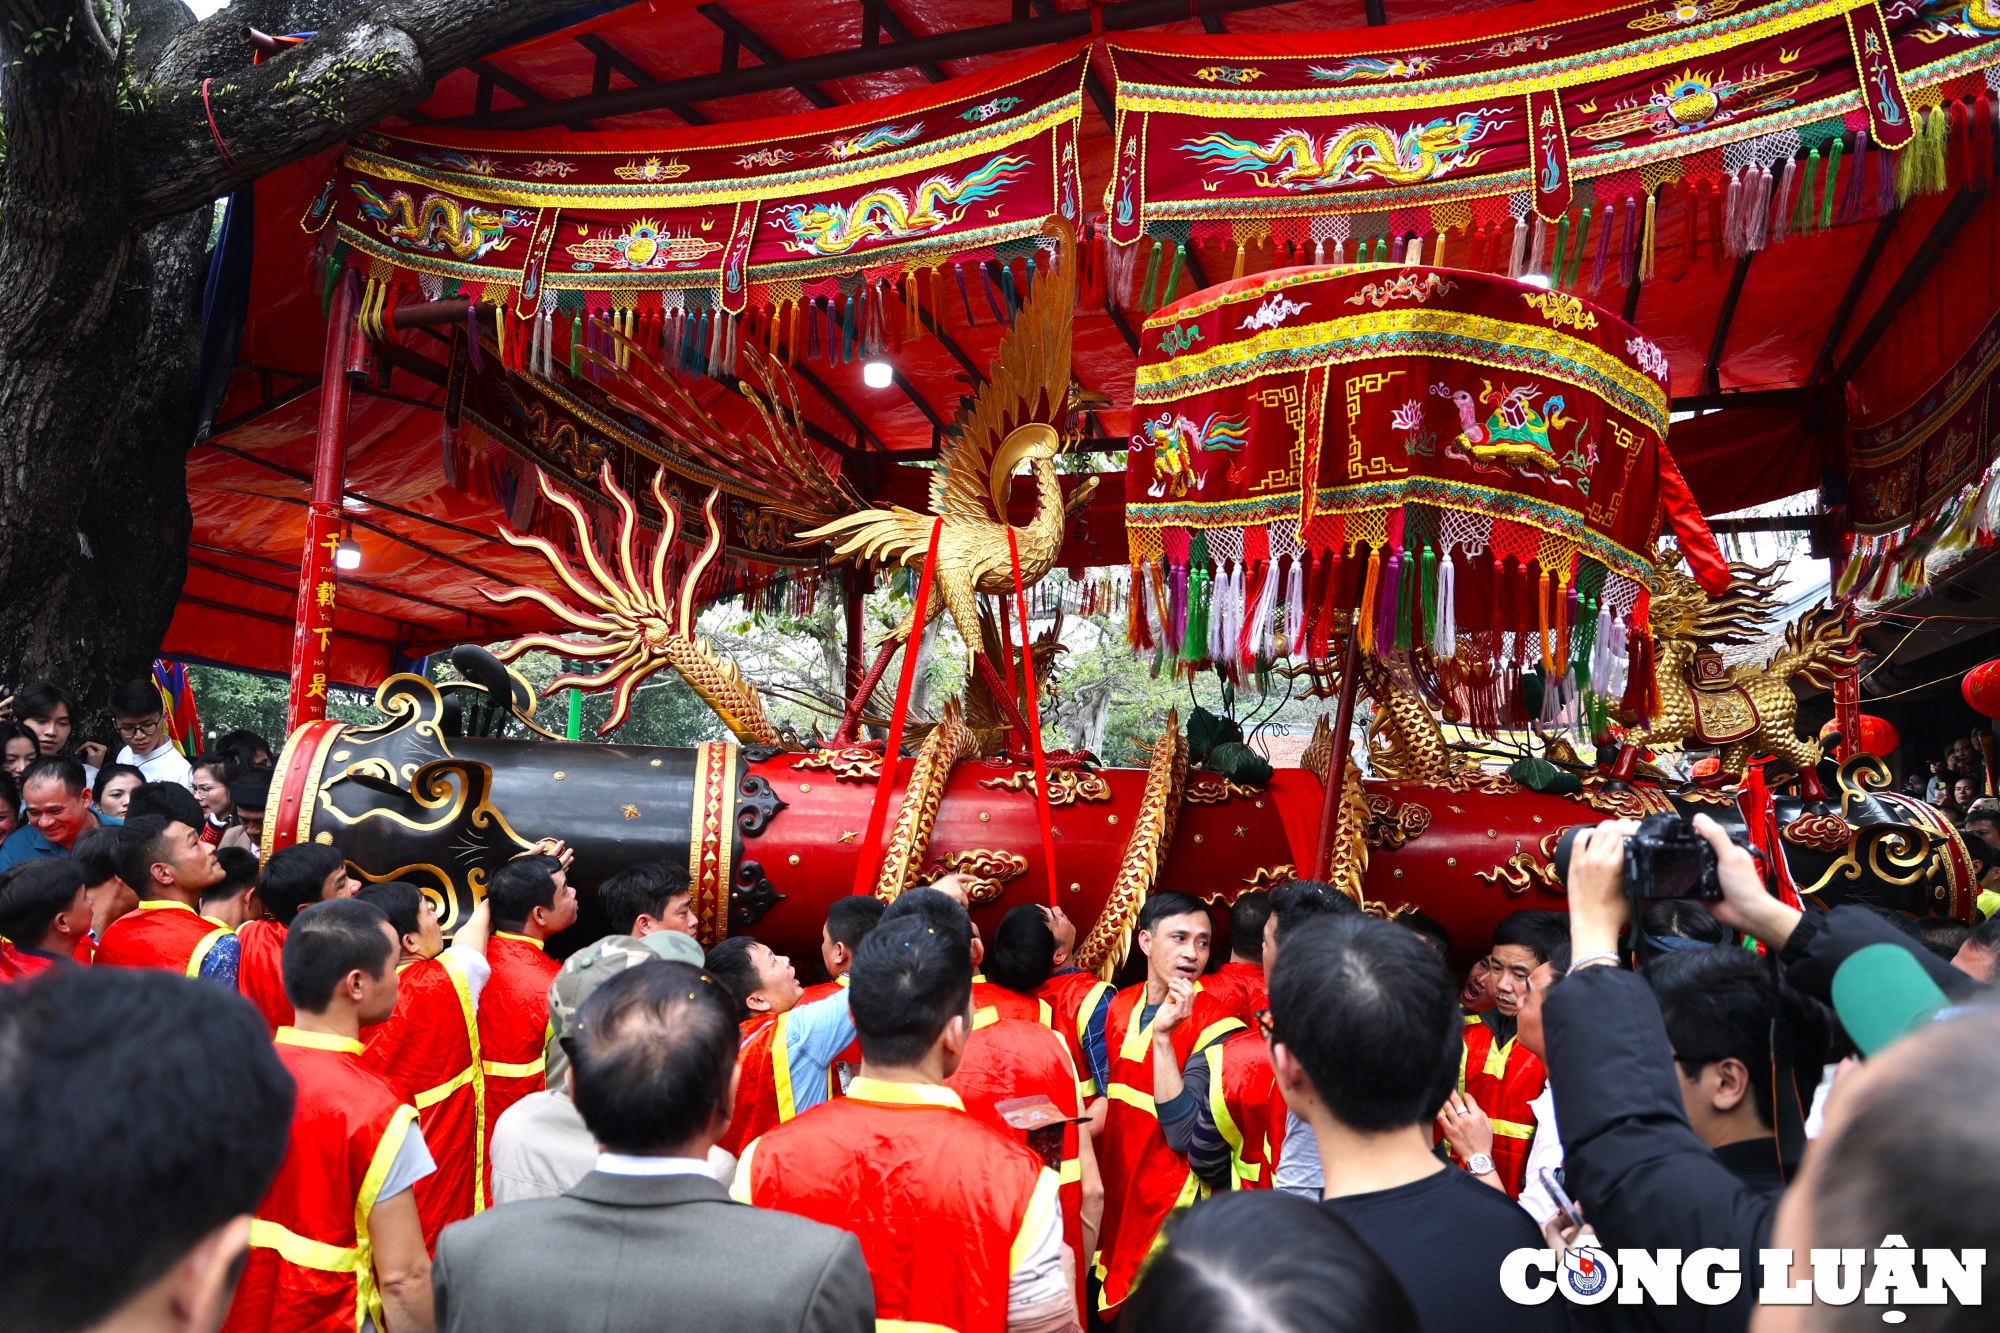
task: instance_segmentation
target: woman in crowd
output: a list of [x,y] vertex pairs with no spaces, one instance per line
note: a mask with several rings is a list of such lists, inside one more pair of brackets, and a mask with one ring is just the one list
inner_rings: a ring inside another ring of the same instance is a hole
[[122,820],[125,816],[127,805],[133,792],[146,781],[144,774],[137,768],[127,764],[109,764],[100,769],[93,791],[93,801],[102,814]]
[[39,745],[36,734],[18,722],[0,723],[0,769],[17,785],[28,765],[39,756]]

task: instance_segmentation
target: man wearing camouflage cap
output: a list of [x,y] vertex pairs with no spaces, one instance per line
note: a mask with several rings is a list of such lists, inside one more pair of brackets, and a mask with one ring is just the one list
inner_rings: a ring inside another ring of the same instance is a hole
[[[527,1095],[503,1113],[495,1128],[490,1152],[493,1204],[561,1195],[594,1169],[599,1148],[570,1099],[568,1089],[569,1065],[561,1040],[572,1031],[575,1016],[589,995],[607,979],[642,963],[663,959],[702,967],[703,953],[694,938],[677,931],[655,931],[639,939],[628,935],[607,936],[567,958],[548,992],[549,1030],[546,1047],[544,1091]],[[733,1178],[735,1158],[721,1148],[710,1150],[710,1170],[725,1189]]]

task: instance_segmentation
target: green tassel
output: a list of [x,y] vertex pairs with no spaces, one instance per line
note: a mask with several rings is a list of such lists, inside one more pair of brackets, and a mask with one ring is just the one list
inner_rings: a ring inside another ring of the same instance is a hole
[[1567,263],[1569,220],[1566,212],[1558,220],[1556,225],[1553,258],[1549,276],[1552,287],[1560,287]]
[[1388,259],[1388,245],[1386,235],[1377,238],[1373,254],[1373,263],[1386,263]]
[[1143,293],[1139,308],[1142,314],[1149,313],[1155,308],[1154,295],[1156,283],[1159,273],[1162,243],[1156,239],[1149,258]]
[[1822,232],[1829,229],[1832,224],[1833,210],[1843,149],[1843,140],[1837,136],[1832,141],[1827,162],[1825,181],[1820,214],[1819,227]]
[[1794,207],[1793,229],[1801,235],[1805,234],[1816,211],[1814,204],[1815,179],[1821,161],[1818,149],[1814,148],[1810,152],[1801,174],[1800,191]]
[[1186,251],[1185,242],[1178,242],[1173,253],[1166,281],[1161,290],[1159,305],[1164,306],[1172,303],[1176,296],[1179,278],[1185,258]]
[[570,351],[570,374],[575,377],[581,377],[583,373],[583,326],[581,314],[573,315]]
[[1591,206],[1587,204],[1582,207],[1575,243],[1572,247],[1564,286],[1573,289],[1577,281],[1582,258],[1586,251],[1592,224],[1592,213]]

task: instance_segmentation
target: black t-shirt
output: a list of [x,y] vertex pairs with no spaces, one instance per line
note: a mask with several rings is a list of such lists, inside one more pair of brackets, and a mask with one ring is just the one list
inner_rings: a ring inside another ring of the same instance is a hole
[[1427,1333],[1558,1333],[1564,1326],[1561,1296],[1539,1305],[1517,1305],[1504,1295],[1499,1284],[1502,1261],[1516,1248],[1546,1249],[1545,1240],[1526,1212],[1510,1198],[1453,1166],[1405,1186],[1326,1201],[1326,1206],[1347,1221],[1401,1281]]

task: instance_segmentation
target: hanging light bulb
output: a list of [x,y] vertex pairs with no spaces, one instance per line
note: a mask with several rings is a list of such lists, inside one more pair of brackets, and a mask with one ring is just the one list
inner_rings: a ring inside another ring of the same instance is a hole
[[335,566],[342,570],[358,569],[362,562],[360,548],[349,538],[343,538],[335,548]]
[[884,359],[877,357],[863,362],[863,381],[866,386],[876,389],[888,388],[894,381],[894,370],[890,363]]

